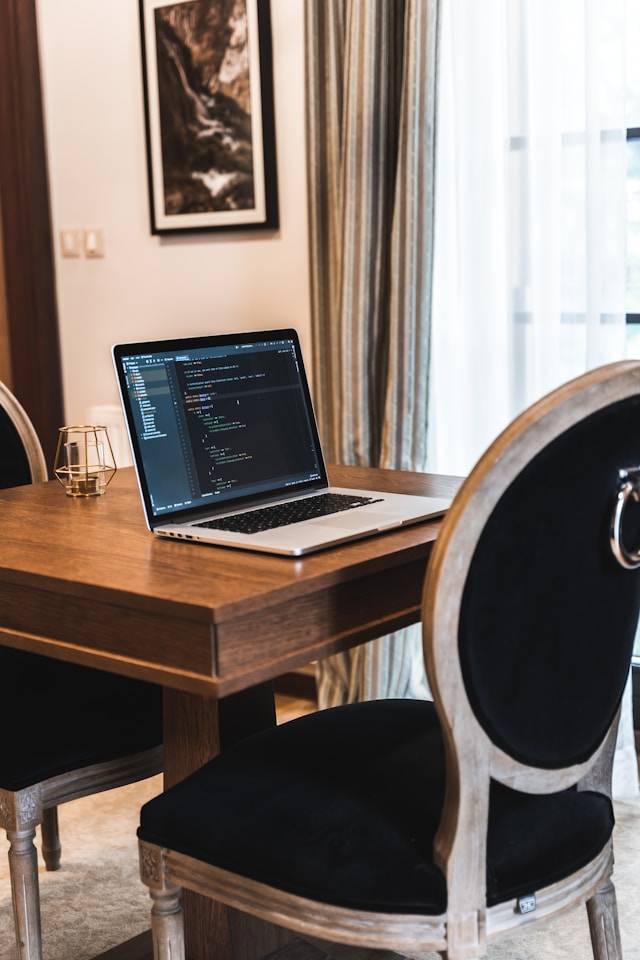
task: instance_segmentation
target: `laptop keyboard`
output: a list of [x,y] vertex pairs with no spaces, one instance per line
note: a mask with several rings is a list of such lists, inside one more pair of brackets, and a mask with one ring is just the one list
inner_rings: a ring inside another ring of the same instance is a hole
[[253,534],[267,530],[333,514],[377,501],[370,497],[358,497],[334,493],[326,493],[302,499],[253,510],[215,520],[209,520],[194,525],[196,526],[247,534]]

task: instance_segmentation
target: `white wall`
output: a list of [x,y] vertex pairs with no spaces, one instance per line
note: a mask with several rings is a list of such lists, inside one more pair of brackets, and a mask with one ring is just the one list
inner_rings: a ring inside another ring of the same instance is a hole
[[[297,326],[310,365],[310,334],[304,122],[304,58],[303,3],[299,0],[271,0],[280,228],[275,234],[259,231],[195,234],[169,238],[150,234],[138,6],[135,0],[38,0],[39,26],[54,238],[66,422],[85,422],[90,407],[118,402],[109,349],[114,342],[249,328]],[[61,258],[58,232],[63,228],[102,227],[105,238],[105,259]]]

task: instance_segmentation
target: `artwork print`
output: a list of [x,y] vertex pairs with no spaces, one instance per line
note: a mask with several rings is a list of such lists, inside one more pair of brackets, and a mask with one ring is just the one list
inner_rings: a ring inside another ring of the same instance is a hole
[[269,6],[264,0],[140,0],[151,223],[152,233],[277,226],[277,210]]

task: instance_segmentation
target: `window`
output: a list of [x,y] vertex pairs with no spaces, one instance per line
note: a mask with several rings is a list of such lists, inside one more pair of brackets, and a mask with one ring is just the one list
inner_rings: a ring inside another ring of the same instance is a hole
[[627,153],[627,246],[626,307],[628,355],[635,358],[640,357],[640,67],[635,54],[640,36],[640,13],[637,4],[627,4],[626,11],[627,23],[626,93]]
[[627,128],[627,297],[626,309],[628,330],[627,339],[630,356],[640,357],[640,126]]
[[[640,358],[640,126],[627,128],[627,272],[626,295],[627,348],[629,357]],[[636,636],[633,659],[634,667],[640,668],[640,629]]]
[[[627,351],[629,357],[640,358],[640,67],[632,51],[637,48],[637,41],[640,36],[640,15],[637,4],[628,4],[627,15],[630,19],[628,32],[627,81],[627,239],[626,308]],[[636,636],[633,659],[634,671],[634,711],[636,715],[636,726],[640,726],[640,629]]]

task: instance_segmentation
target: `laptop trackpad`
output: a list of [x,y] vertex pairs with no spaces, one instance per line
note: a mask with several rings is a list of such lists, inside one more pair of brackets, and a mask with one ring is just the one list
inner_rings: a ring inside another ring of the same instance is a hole
[[344,513],[340,513],[330,516],[326,516],[310,522],[321,526],[325,528],[330,527],[345,530],[356,530],[366,528],[374,529],[399,522],[397,515],[382,513],[375,513],[369,510],[365,511],[358,517],[359,510]]

